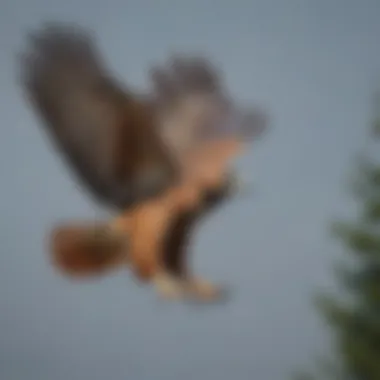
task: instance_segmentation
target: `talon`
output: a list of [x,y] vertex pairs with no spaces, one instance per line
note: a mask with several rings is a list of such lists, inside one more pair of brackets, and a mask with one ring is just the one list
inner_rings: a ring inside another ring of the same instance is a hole
[[181,281],[177,279],[170,275],[161,273],[162,274],[157,275],[154,280],[155,286],[159,295],[163,298],[173,300],[177,300],[181,298],[183,294],[183,289]]
[[200,301],[211,302],[226,299],[227,292],[225,288],[211,283],[203,279],[191,279],[187,284],[187,293],[194,299]]

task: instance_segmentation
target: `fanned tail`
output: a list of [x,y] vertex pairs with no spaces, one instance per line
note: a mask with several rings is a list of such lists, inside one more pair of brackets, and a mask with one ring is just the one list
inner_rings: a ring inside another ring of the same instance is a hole
[[72,277],[89,277],[98,276],[120,267],[127,262],[127,249],[126,245],[127,239],[125,235],[111,230],[108,224],[80,223],[66,223],[56,226],[51,233],[50,238],[50,254],[53,265],[64,275]]

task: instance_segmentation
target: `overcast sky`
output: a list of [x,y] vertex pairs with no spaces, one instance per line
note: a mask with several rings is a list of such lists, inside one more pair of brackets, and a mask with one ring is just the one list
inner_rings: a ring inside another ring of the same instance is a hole
[[[332,282],[331,264],[339,249],[328,235],[328,224],[336,217],[350,214],[353,208],[344,192],[354,154],[364,145],[366,125],[370,116],[370,98],[380,80],[380,2],[376,0],[190,0],[2,0],[0,7],[0,114],[2,119],[0,146],[1,191],[0,320],[0,378],[6,380],[103,380],[107,376],[113,380],[197,379],[274,380],[286,379],[293,369],[311,364],[315,356],[328,347],[323,327],[311,306],[311,295],[319,289],[329,289]],[[234,201],[207,220],[193,239],[194,265],[198,272],[231,285],[235,295],[228,305],[201,309],[159,302],[151,288],[137,286],[126,272],[83,284],[71,283],[56,274],[47,262],[44,241],[49,226],[61,218],[94,218],[103,214],[78,189],[40,129],[15,82],[14,55],[21,46],[26,30],[51,19],[78,22],[96,30],[101,48],[112,70],[134,86],[145,86],[146,67],[175,50],[203,52],[222,66],[232,91],[244,101],[265,104],[272,113],[272,129],[238,164],[239,169],[255,183],[256,195],[252,199]]]

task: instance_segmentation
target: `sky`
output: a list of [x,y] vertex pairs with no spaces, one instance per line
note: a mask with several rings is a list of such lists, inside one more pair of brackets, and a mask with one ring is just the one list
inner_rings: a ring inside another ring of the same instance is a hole
[[[232,1],[178,0],[2,0],[0,8],[0,113],[2,120],[0,146],[0,172],[1,176],[0,221],[0,378],[10,380],[93,380],[109,378],[114,380],[189,379],[281,380],[289,378],[293,370],[311,366],[318,355],[328,351],[328,334],[312,306],[312,297],[317,291],[334,289],[332,266],[341,249],[329,234],[329,223],[336,219],[353,215],[354,209],[346,187],[356,153],[365,146],[372,95],[380,87],[379,0],[236,0]],[[60,219],[87,219],[100,217],[105,214],[80,190],[39,126],[17,83],[15,55],[22,47],[26,32],[48,20],[77,22],[95,31],[102,51],[111,70],[132,86],[146,88],[146,68],[174,51],[201,52],[221,66],[233,95],[245,101],[265,105],[271,115],[271,129],[237,164],[238,169],[254,184],[255,195],[247,199],[235,199],[206,220],[194,236],[192,261],[197,272],[232,287],[233,296],[228,304],[201,308],[183,304],[171,304],[160,301],[151,287],[137,285],[128,272],[120,272],[95,281],[71,282],[55,273],[47,261],[46,240],[48,229]]]

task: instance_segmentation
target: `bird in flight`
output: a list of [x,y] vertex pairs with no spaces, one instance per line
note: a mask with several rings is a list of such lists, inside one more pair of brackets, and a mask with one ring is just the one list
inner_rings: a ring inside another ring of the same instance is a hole
[[67,221],[53,226],[50,235],[49,255],[53,263],[60,272],[73,278],[84,278],[103,275],[113,270],[128,267],[141,282],[152,283],[162,296],[179,299],[184,297],[211,302],[220,299],[224,293],[223,288],[192,273],[188,264],[188,247],[193,231],[203,218],[233,195],[237,178],[231,164],[267,126],[267,114],[258,107],[242,107],[236,104],[228,92],[219,72],[207,59],[198,56],[176,55],[149,70],[150,92],[142,93],[122,84],[108,70],[98,51],[95,39],[90,31],[78,26],[52,22],[28,34],[25,48],[20,57],[20,79],[28,101],[57,150],[82,186],[97,203],[107,207],[113,212],[112,218],[103,222]]

